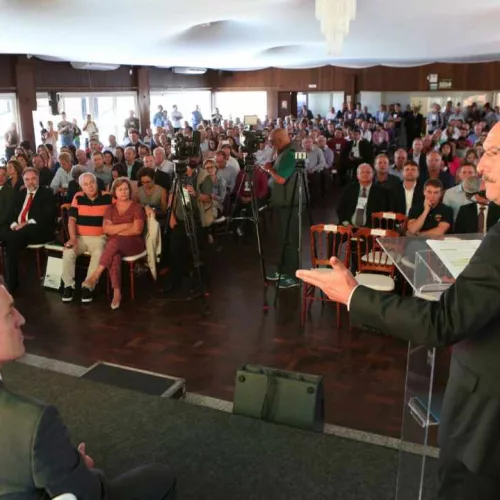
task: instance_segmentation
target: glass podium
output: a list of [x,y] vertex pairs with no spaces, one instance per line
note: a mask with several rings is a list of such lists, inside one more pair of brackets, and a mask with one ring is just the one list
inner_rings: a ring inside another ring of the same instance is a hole
[[[444,391],[445,381],[439,384],[435,383],[437,370],[447,370],[448,366],[436,366],[436,349],[409,343],[407,353],[407,360],[404,403],[402,419],[401,439],[395,500],[432,500],[436,492],[427,492],[425,486],[426,458],[431,454],[432,444],[436,442]],[[384,251],[392,260],[403,279],[403,287],[407,291],[410,286],[414,296],[429,300],[437,301],[445,290],[454,282],[457,275],[457,263],[463,270],[469,259],[464,251],[459,255],[459,246],[472,245],[483,239],[482,234],[467,234],[432,238],[422,237],[378,238],[378,242]],[[432,239],[439,245],[445,244],[455,260],[455,267],[445,265],[442,251],[439,256],[427,242]],[[415,453],[415,444],[421,445],[421,456]]]

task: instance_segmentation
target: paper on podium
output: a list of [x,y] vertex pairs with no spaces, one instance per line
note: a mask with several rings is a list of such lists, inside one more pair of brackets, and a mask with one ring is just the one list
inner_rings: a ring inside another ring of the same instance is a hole
[[448,238],[441,240],[436,240],[430,239],[426,240],[427,245],[431,248],[446,267],[453,277],[456,279],[467,265],[472,257],[474,255],[481,243],[481,240],[464,240],[456,238]]

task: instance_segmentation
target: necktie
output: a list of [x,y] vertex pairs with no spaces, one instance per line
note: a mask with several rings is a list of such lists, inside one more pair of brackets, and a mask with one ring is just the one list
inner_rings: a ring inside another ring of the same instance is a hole
[[[365,204],[365,208],[357,208],[355,218],[355,223],[356,227],[362,227],[364,224],[364,218],[366,205]],[[366,198],[367,196],[366,188],[364,187],[363,186],[360,198]]]
[[485,233],[485,207],[483,206],[479,208],[478,221],[478,233],[483,234]]
[[28,196],[29,197],[25,206],[21,214],[20,221],[21,225],[27,222],[27,217],[29,213],[33,200],[34,193],[29,193]]

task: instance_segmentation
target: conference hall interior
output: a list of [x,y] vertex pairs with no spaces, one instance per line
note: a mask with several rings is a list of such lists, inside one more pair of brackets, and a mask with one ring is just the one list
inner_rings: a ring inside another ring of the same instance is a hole
[[[500,207],[484,198],[478,170],[488,133],[500,119],[500,50],[496,34],[500,17],[499,1],[295,0],[168,1],[88,0],[82,4],[57,0],[0,0],[0,272],[4,297],[12,297],[25,322],[22,326],[26,354],[4,365],[0,341],[0,443],[12,443],[2,432],[2,419],[8,416],[1,389],[56,407],[75,450],[73,459],[111,479],[145,464],[158,464],[173,475],[171,491],[163,496],[139,489],[130,498],[175,498],[224,500],[432,500],[438,489],[439,432],[443,395],[449,373],[451,346],[420,346],[359,323],[346,307],[294,275],[299,268],[331,273],[330,258],[335,257],[350,269],[359,285],[386,293],[432,299],[453,281],[435,276],[443,266],[424,241],[483,237],[500,218]],[[89,488],[35,485],[25,490],[20,477],[8,473],[19,449],[0,450],[0,498],[120,498],[92,495]],[[423,225],[419,222],[432,196],[437,199]]]

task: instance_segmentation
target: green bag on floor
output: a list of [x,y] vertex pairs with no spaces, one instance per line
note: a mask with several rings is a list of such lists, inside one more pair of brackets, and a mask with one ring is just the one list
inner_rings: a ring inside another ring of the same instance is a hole
[[246,365],[237,372],[233,409],[233,413],[260,419],[271,422],[322,432],[324,424],[324,394],[322,377],[254,365]]

